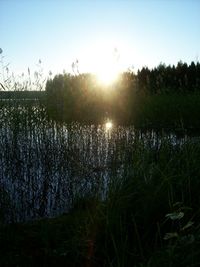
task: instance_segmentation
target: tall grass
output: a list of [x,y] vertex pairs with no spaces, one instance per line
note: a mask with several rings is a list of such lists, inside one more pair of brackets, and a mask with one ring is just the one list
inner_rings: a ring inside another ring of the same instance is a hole
[[[143,140],[145,146],[149,146],[150,151],[154,151],[156,156],[157,151],[163,142],[167,140],[171,144],[172,148],[180,142],[184,142],[184,138],[178,140],[174,134],[164,136],[162,141],[158,134],[152,131],[148,131],[144,134],[130,126],[123,127],[117,126],[107,132],[104,125],[82,125],[77,123],[69,124],[61,123],[51,120],[48,116],[44,105],[40,103],[24,104],[13,101],[9,102],[2,102],[0,106],[1,112],[1,123],[0,140],[1,144],[0,163],[1,167],[0,171],[1,199],[2,212],[1,213],[2,221],[12,222],[23,221],[48,216],[54,216],[68,211],[74,204],[76,200],[86,195],[99,196],[103,199],[107,197],[109,185],[112,181],[111,177],[120,178],[129,174],[129,170],[133,160],[138,156],[141,160],[147,154],[142,151],[137,153],[140,142]],[[142,166],[146,169],[148,166],[148,161],[143,160]],[[139,163],[137,162],[133,164],[134,168]]]
[[[104,218],[102,219],[104,227],[101,228],[97,245],[101,244],[98,251],[101,251],[99,258],[104,259],[101,266],[139,266],[139,262],[144,266],[199,266],[198,258],[200,254],[199,245],[199,221],[200,217],[199,208],[200,200],[199,195],[200,181],[199,183],[200,169],[199,165],[200,159],[200,148],[199,143],[194,144],[187,142],[180,146],[173,146],[167,141],[161,143],[160,148],[156,151],[140,142],[136,146],[133,152],[133,166],[130,170],[130,173],[122,180],[114,181],[110,192],[110,196],[105,205],[105,209]],[[189,252],[183,257],[184,250]]]
[[24,221],[47,216],[54,216],[67,211],[73,204],[76,199],[87,194],[99,194],[103,200],[107,192],[110,174],[115,172],[119,177],[123,171],[123,165],[126,160],[129,144],[135,139],[131,127],[117,127],[110,132],[106,130],[104,125],[81,125],[77,123],[69,124],[61,124],[48,118],[45,107],[39,103],[25,104],[18,102],[5,102],[1,103],[1,122],[0,141],[2,145],[0,156],[0,175],[1,189],[4,193],[2,197],[7,196],[8,201],[6,203],[2,198],[2,209],[7,211],[2,216],[2,220],[8,222]]
[[[145,133],[124,127],[115,128],[108,134],[102,126],[83,126],[76,124],[67,126],[51,124],[54,122],[43,119],[45,123],[36,123],[36,128],[31,128],[34,124],[20,126],[20,119],[15,118],[15,122],[18,127],[17,135],[4,128],[9,136],[1,135],[1,141],[5,142],[4,153],[8,158],[5,166],[11,166],[10,173],[13,191],[7,191],[4,183],[4,192],[0,197],[6,211],[7,196],[12,205],[22,205],[25,211],[27,207],[37,215],[37,206],[42,210],[41,217],[47,215],[48,207],[58,207],[61,201],[67,202],[66,194],[73,201],[67,214],[54,219],[31,223],[24,225],[5,226],[1,225],[1,245],[1,264],[5,265],[8,254],[14,256],[9,260],[9,264],[32,266],[39,264],[45,266],[53,266],[56,262],[63,266],[162,266],[198,266],[200,253],[199,247],[200,237],[200,200],[199,196],[200,184],[200,150],[199,139],[186,137],[177,140],[174,135],[167,135],[163,133],[159,136],[150,131]],[[32,172],[31,179],[20,180],[23,168]],[[15,169],[17,165],[13,160],[20,159],[23,163],[20,171]],[[33,190],[31,192],[18,189],[15,183]],[[13,153],[20,153],[17,157],[8,153],[12,151],[14,143],[16,147]],[[31,194],[31,198],[25,198],[18,193]],[[23,220],[27,218],[23,212],[17,220]],[[36,204],[33,209],[29,208],[31,203]],[[10,139],[11,132],[16,137]],[[18,206],[14,206],[15,210],[19,212]],[[28,167],[26,162],[34,164]],[[18,150],[23,147],[23,154]],[[24,137],[26,142],[21,144]],[[31,149],[29,154],[26,148]],[[1,163],[4,161],[1,155]],[[15,202],[13,196],[17,196]],[[25,199],[29,206],[24,203]],[[9,139],[13,142],[11,146]]]

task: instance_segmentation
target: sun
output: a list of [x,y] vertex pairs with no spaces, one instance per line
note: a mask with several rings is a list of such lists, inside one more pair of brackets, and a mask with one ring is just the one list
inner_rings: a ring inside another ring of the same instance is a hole
[[105,67],[107,66],[102,66],[102,69],[99,69],[95,74],[98,84],[99,83],[103,85],[108,85],[106,86],[113,84],[117,79],[119,75],[117,71],[115,71],[115,66]]
[[96,62],[94,67],[95,71],[95,74],[98,82],[104,85],[109,85],[116,81],[118,77],[119,73],[118,51],[117,48],[113,47],[112,47],[108,44],[104,44],[106,45],[101,45],[101,46],[98,50],[99,52],[97,56],[96,54]]
[[107,131],[111,130],[113,126],[113,123],[111,121],[107,121],[105,124],[105,127]]
[[91,42],[91,46],[84,50],[85,54],[86,60],[85,60],[87,67],[96,77],[97,82],[102,85],[107,86],[113,84],[117,79],[119,75],[120,64],[119,59],[119,52],[115,43],[108,40],[99,40],[95,42]]

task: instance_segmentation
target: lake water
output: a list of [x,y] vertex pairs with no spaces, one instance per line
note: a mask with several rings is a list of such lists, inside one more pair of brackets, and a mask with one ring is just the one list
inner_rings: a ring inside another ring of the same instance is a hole
[[73,205],[77,198],[86,195],[99,195],[102,199],[106,198],[110,182],[126,175],[128,170],[132,170],[133,155],[133,151],[136,144],[141,143],[143,147],[156,150],[162,145],[162,142],[168,142],[173,146],[179,146],[190,138],[186,135],[178,136],[172,133],[157,133],[154,131],[143,131],[135,130],[133,126],[117,126],[114,124],[108,129],[105,124],[99,125],[84,125],[77,123],[65,124],[48,119],[45,108],[37,106],[2,106],[0,110],[0,221],[7,222],[17,222],[30,220],[39,218],[56,216],[68,211]]

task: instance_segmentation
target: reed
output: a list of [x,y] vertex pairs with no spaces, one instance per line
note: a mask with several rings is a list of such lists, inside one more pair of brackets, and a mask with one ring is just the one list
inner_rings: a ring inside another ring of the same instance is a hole
[[[17,106],[19,114],[11,108],[7,111],[12,122],[4,118],[0,139],[4,145],[1,151],[1,193],[2,220],[21,221],[68,213],[53,219],[44,219],[39,221],[22,224],[1,225],[0,229],[1,237],[1,264],[7,267],[11,264],[20,265],[27,264],[31,266],[32,262],[46,266],[59,262],[61,266],[68,264],[70,266],[161,266],[197,266],[199,257],[200,215],[199,204],[200,146],[198,137],[192,138],[185,136],[178,138],[172,134],[135,131],[130,127],[116,127],[109,134],[102,126],[73,124],[67,125],[56,123],[46,117],[45,109],[41,108]],[[14,256],[9,259],[7,266],[8,254]],[[185,249],[189,253],[183,258]]]

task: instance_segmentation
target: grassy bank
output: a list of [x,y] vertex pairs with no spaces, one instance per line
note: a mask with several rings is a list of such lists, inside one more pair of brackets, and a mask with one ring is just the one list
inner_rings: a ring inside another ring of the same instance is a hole
[[159,147],[152,147],[150,143],[139,140],[132,146],[132,167],[127,167],[122,178],[118,179],[114,176],[109,185],[109,192],[106,200],[101,201],[97,198],[88,196],[83,199],[77,199],[75,206],[69,213],[54,219],[45,219],[40,221],[23,224],[0,225],[0,266],[121,266],[153,267],[162,266],[199,266],[200,250],[200,199],[199,195],[200,185],[200,144],[191,140],[186,141],[181,145],[174,145],[165,138]]

